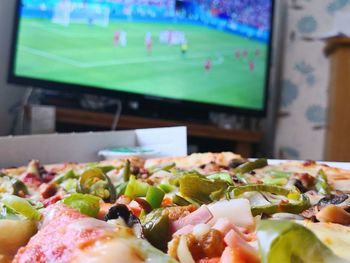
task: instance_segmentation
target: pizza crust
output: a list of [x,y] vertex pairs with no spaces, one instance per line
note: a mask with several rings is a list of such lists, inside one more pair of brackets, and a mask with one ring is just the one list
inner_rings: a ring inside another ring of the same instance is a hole
[[221,166],[228,166],[231,160],[236,159],[243,159],[242,156],[231,152],[227,152],[215,153],[207,152],[209,153],[195,153],[188,156],[182,157],[159,158],[153,159],[149,159],[145,161],[145,168],[149,168],[154,166],[158,166],[165,163],[175,163],[177,168],[184,169],[188,169],[197,168],[203,165],[214,163]]

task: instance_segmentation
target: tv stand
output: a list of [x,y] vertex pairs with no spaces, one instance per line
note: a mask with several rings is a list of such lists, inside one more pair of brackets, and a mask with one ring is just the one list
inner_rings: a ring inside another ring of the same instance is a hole
[[[240,154],[245,157],[249,157],[253,154],[252,150],[255,145],[259,145],[263,139],[263,132],[257,131],[251,131],[240,129],[225,129],[212,125],[200,124],[183,121],[178,121],[161,119],[157,119],[128,115],[121,115],[117,127],[119,129],[127,129],[150,128],[158,127],[181,126],[186,126],[189,137],[203,138],[228,141],[232,146],[231,150]],[[79,126],[94,127],[101,129],[108,130],[112,125],[114,117],[113,113],[96,112],[78,109],[65,108],[61,107],[56,107],[56,124],[79,125]]]

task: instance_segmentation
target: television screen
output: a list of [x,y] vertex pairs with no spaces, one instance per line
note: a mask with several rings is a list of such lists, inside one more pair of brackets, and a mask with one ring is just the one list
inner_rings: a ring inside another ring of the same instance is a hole
[[53,82],[55,86],[71,84],[71,90],[77,85],[93,90],[112,90],[131,95],[136,94],[192,102],[258,111],[264,111],[269,62],[269,49],[271,30],[272,0],[18,0],[17,23],[11,73],[15,79],[37,81]]

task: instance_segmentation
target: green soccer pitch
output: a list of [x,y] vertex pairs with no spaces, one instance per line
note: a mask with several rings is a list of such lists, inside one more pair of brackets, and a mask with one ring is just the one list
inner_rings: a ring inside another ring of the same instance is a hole
[[[108,27],[83,24],[72,24],[65,26],[53,24],[50,20],[22,18],[20,25],[19,42],[15,70],[16,75],[20,76],[99,87],[110,89],[164,97],[256,109],[263,108],[265,66],[267,45],[247,38],[196,25],[135,22],[117,21],[111,21]],[[175,30],[184,32],[187,38],[188,46],[187,52],[182,55],[180,45],[160,44],[158,33],[169,30]],[[127,35],[127,44],[123,47],[114,45],[114,35],[115,31],[125,31]],[[147,53],[144,41],[146,32],[151,32],[153,41],[152,54]],[[237,49],[241,50],[240,58],[234,57]],[[244,58],[242,52],[245,48],[248,52],[248,56]],[[211,60],[209,68],[205,69],[205,64]],[[254,64],[252,71],[249,64],[251,60]],[[260,54],[256,56],[255,51],[258,47]]]

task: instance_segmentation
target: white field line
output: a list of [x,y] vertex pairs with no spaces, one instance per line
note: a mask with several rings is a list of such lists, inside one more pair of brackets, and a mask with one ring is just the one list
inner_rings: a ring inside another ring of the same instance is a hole
[[32,48],[26,46],[20,45],[19,48],[19,50],[21,50],[31,54],[39,56],[44,58],[49,59],[67,64],[72,66],[84,68],[84,64],[79,62],[75,60],[70,59],[62,56],[53,54],[48,52]]
[[42,30],[43,31],[48,32],[54,35],[55,36],[59,35],[64,37],[73,38],[101,38],[101,34],[90,33],[88,34],[84,33],[80,33],[74,32],[75,33],[68,32],[68,27],[67,27],[63,25],[56,25],[59,27],[55,28],[49,28],[45,26],[47,25],[43,25],[37,22],[32,22],[28,23],[28,25],[36,29]]
[[[140,58],[118,59],[120,60],[109,60],[93,62],[85,64],[85,67],[89,68],[92,67],[100,67],[116,65],[137,64],[149,63],[158,62],[167,62],[174,61],[186,63],[187,60],[192,60],[206,58],[211,57],[210,54],[206,53],[194,53],[190,55],[188,53],[185,58],[181,58],[180,50],[178,55],[158,56],[152,56]],[[228,53],[233,53],[233,51],[227,51],[225,52],[221,52],[223,53],[230,54]]]
[[[154,56],[139,58],[122,59],[114,60],[108,60],[85,63],[75,60],[59,55],[52,54],[52,53],[36,49],[21,45],[19,48],[21,50],[29,53],[35,55],[73,66],[81,68],[94,68],[99,67],[112,66],[132,64],[139,64],[159,62],[165,62],[176,61],[185,63],[189,60],[201,59],[210,57],[210,54],[206,53],[201,53],[186,55],[186,58],[181,58],[180,54],[176,55],[164,56]],[[227,52],[222,52],[222,54],[226,53],[227,55],[233,51],[225,51]],[[221,63],[217,63],[214,59],[214,63],[221,64]]]

